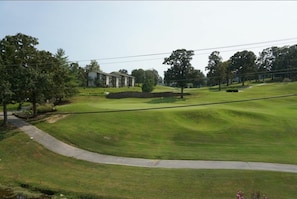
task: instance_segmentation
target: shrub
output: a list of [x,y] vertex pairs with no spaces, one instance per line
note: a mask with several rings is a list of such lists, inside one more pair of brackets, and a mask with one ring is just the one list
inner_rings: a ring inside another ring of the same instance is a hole
[[145,80],[142,86],[142,92],[148,92],[149,93],[153,91],[154,87],[154,83],[152,79],[145,79]]
[[46,104],[40,105],[38,105],[37,110],[38,113],[44,113],[56,111],[54,105],[55,104],[47,103]]

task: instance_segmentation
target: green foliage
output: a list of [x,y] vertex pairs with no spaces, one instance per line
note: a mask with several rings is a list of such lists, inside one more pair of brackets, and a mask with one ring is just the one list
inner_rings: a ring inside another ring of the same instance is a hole
[[142,69],[134,69],[131,73],[131,75],[135,77],[135,82],[136,84],[140,84],[144,82],[145,71]]
[[[58,49],[56,56],[47,51],[37,49],[35,45],[38,45],[38,39],[24,34],[19,33],[13,36],[7,36],[0,41],[0,51],[1,49],[0,60],[1,84],[0,99],[4,107],[4,112],[6,112],[5,107],[8,104],[13,101],[20,103],[24,102],[27,98],[32,104],[33,116],[37,116],[37,103],[43,103],[47,100],[55,99],[55,101],[59,102],[66,97],[70,97],[77,93],[75,78],[70,72],[68,64],[67,58],[63,49]],[[4,124],[7,120],[6,114],[5,115]]]
[[46,104],[38,105],[37,110],[38,113],[46,113],[56,111],[54,104],[48,103],[44,103]]
[[81,67],[80,67],[78,63],[71,63],[69,66],[69,71],[75,82],[79,87],[86,87],[87,83],[87,79],[85,69]]
[[87,73],[90,72],[100,72],[101,70],[100,71],[100,66],[96,60],[92,60],[91,59],[90,64],[86,65],[85,68],[85,69]]
[[154,88],[154,81],[153,80],[148,78],[147,80],[146,78],[142,86],[142,92],[152,92]]
[[226,66],[222,61],[222,57],[218,54],[221,54],[217,51],[213,51],[209,57],[208,65],[205,69],[210,71],[207,74],[208,79],[209,77],[209,85],[219,85],[219,92],[221,89],[221,85],[225,79],[226,77]]
[[119,72],[125,74],[129,75],[128,74],[128,70],[126,69],[120,69]]
[[154,87],[155,86],[158,84],[160,77],[157,71],[153,69],[151,70],[145,70],[145,71],[142,69],[136,69],[132,71],[131,75],[135,77],[135,83],[139,85],[139,84],[143,84],[144,83],[146,79],[150,79],[153,83]]
[[231,62],[230,64],[231,70],[236,71],[237,75],[241,80],[243,87],[246,80],[246,78],[250,75],[248,74],[254,75],[256,71],[256,65],[255,63],[256,59],[256,55],[251,51],[243,50],[245,51],[238,52],[236,53],[230,58]]
[[146,70],[145,73],[145,79],[143,83],[145,83],[146,78],[147,79],[151,79],[150,80],[153,84],[153,86],[156,86],[158,83],[159,78],[160,78],[157,71],[153,69],[154,70]]
[[190,50],[182,49],[180,49],[173,51],[169,58],[164,58],[164,60],[163,64],[166,64],[171,66],[171,68],[164,72],[164,79],[167,84],[168,85],[172,83],[176,84],[177,86],[181,88],[181,98],[183,98],[183,91],[187,84],[192,75],[192,73],[194,69],[191,64],[190,62],[192,59],[193,54],[194,56],[194,51]]

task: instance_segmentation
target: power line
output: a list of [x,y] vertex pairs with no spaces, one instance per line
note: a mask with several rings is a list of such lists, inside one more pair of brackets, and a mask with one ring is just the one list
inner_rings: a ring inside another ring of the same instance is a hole
[[[277,40],[273,40],[261,42],[256,42],[243,44],[224,46],[220,46],[216,47],[206,48],[196,49],[192,51],[196,52],[207,51],[220,49],[224,49],[238,47],[250,46],[264,44],[274,43],[278,42],[291,41],[291,42],[295,40],[297,41],[297,37],[292,37],[294,38],[281,39]],[[163,52],[159,53],[143,54],[138,55],[124,56],[116,57],[100,58],[87,60],[83,60],[73,61],[74,62],[83,62],[93,60],[99,61],[102,60],[108,60],[121,59],[134,58],[141,57],[145,57],[161,55],[171,54],[173,52]],[[199,55],[198,53],[197,55]]]
[[238,47],[249,46],[263,44],[273,43],[287,41],[293,40],[297,40],[297,37],[293,37],[295,38],[291,38],[285,39],[275,40],[260,42],[249,43],[236,45],[224,46],[211,48],[199,49],[193,50],[196,51],[202,51],[209,50],[220,49],[231,48]]
[[[138,62],[149,61],[160,60],[164,60],[164,57],[159,57],[159,58],[143,59],[139,59],[131,60],[123,61],[109,62],[105,62],[99,64],[101,65],[106,65],[110,64],[125,63]],[[229,52],[234,51],[243,50],[243,48],[238,48],[236,49],[232,49],[220,51],[220,53],[223,52]],[[203,52],[199,53],[194,55],[194,56],[205,55],[211,53],[209,52]],[[254,48],[266,47],[268,45],[263,45],[259,46],[253,47]]]
[[[194,52],[199,52],[201,53],[197,53],[193,56],[200,55],[209,54],[209,52],[203,52],[206,51],[210,51],[222,49],[227,49],[219,52],[227,52],[231,51],[242,50],[242,48],[238,49],[230,49],[228,48],[242,47],[249,46],[260,45],[262,46],[252,47],[254,48],[265,47],[269,44],[280,42],[282,42],[282,44],[289,42],[297,41],[297,37],[292,37],[294,38],[281,39],[277,40],[273,40],[261,42],[257,42],[242,44],[225,46],[221,46],[208,48],[195,49]],[[106,60],[127,59],[132,58],[147,57],[151,57],[161,55],[168,55],[172,53],[173,52],[164,52],[162,53],[158,53],[144,54],[138,55],[124,56],[116,57],[102,58],[85,60],[69,61],[66,63],[73,63],[84,62],[94,60],[99,61]],[[165,58],[163,57],[159,57],[161,58],[154,58],[146,59],[134,60],[118,61],[114,62],[98,63],[102,65],[121,63],[138,62],[145,61],[160,60]],[[12,64],[10,65],[4,65],[7,66],[17,66],[20,64]],[[45,62],[43,63],[39,62],[39,64],[48,64]],[[29,63],[32,64],[37,64],[35,63]],[[263,44],[268,44],[266,45],[262,45]]]

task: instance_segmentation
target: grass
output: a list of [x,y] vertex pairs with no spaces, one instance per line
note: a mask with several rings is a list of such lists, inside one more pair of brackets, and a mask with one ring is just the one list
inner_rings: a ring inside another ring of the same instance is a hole
[[[205,88],[199,89],[185,89],[192,94],[183,100],[177,99],[127,99],[115,100],[105,99],[101,89],[84,89],[80,95],[71,99],[72,103],[58,107],[58,114],[65,112],[95,112],[124,110],[143,108],[159,108],[171,106],[188,106],[183,108],[125,112],[82,114],[72,114],[52,124],[45,120],[35,121],[34,124],[62,140],[89,150],[118,155],[141,157],[171,159],[204,159],[258,161],[289,163],[296,164],[297,126],[296,122],[297,116],[296,97],[279,98],[228,104],[220,104],[204,106],[192,106],[206,103],[274,96],[295,93],[297,83],[274,83],[259,86],[250,84],[254,87],[243,89],[238,93],[219,92]],[[270,199],[276,198],[281,199],[295,198],[297,193],[297,175],[290,173],[255,171],[225,170],[156,169],[140,168],[95,164],[60,156],[48,151],[25,135],[12,128],[8,129],[0,129],[0,185],[13,187],[16,191],[41,192],[51,191],[58,199],[61,193],[67,198],[204,198],[235,198],[238,190],[245,192],[246,198],[250,198],[251,193],[259,191],[264,194]],[[155,91],[166,91],[166,87],[158,87]]]
[[[25,135],[12,129],[13,133],[0,141],[0,184],[12,187],[17,191],[21,191],[34,192],[38,191],[42,192],[49,191],[55,194],[55,198],[107,198],[111,199],[128,198],[141,198],[145,199],[158,198],[166,199],[167,198],[201,198],[206,199],[217,198],[226,199],[235,198],[237,190],[241,190],[245,193],[246,198],[250,198],[251,193],[259,191],[269,197],[269,199],[287,199],[296,197],[297,183],[297,175],[289,173],[254,171],[226,170],[200,170],[178,169],[158,169],[140,168],[95,164],[60,156],[48,151]],[[65,196],[60,197],[60,193]]]
[[[72,99],[74,103],[57,107],[61,113],[65,111],[80,112],[102,112],[90,114],[72,114],[50,125],[46,120],[35,122],[38,127],[66,142],[91,151],[119,156],[140,157],[158,159],[192,159],[258,161],[297,164],[297,123],[296,97],[281,98],[225,104],[217,104],[205,106],[198,106],[204,103],[213,103],[257,98],[282,95],[294,93],[297,83],[274,83],[272,84],[255,84],[248,88],[243,89],[238,93],[216,92],[211,91],[207,88],[199,89],[186,89],[191,95],[182,100],[177,98],[161,99],[120,99],[112,100],[97,96],[79,96]],[[126,112],[122,112],[119,110],[172,107],[187,106],[180,108]],[[165,87],[160,87],[155,90],[165,91]],[[116,112],[102,113],[105,111],[120,111]]]

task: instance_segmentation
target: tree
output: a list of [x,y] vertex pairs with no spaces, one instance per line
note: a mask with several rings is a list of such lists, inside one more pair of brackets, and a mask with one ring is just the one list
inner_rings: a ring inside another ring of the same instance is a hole
[[[7,36],[0,41],[0,59],[1,61],[0,66],[1,78],[0,82],[1,84],[0,99],[4,108],[4,117],[7,117],[7,112],[6,105],[12,102],[12,101],[21,103],[27,99],[32,103],[33,116],[37,116],[37,103],[43,102],[47,99],[58,98],[60,99],[66,96],[69,96],[74,93],[74,88],[75,86],[72,82],[65,53],[62,49],[59,49],[55,56],[51,53],[47,51],[40,51],[35,47],[38,43],[37,38],[19,33],[13,36]],[[7,118],[3,119],[6,123]]]
[[177,86],[181,88],[181,96],[179,97],[183,98],[183,91],[188,82],[188,78],[191,78],[191,73],[193,70],[193,68],[190,62],[192,59],[193,54],[194,56],[194,51],[190,50],[182,49],[178,49],[174,51],[173,51],[169,58],[164,58],[164,60],[163,64],[171,65],[171,69],[170,67],[164,74],[164,78],[167,83],[176,83]]
[[154,69],[150,70],[148,70],[144,71],[144,80],[143,84],[144,83],[146,79],[151,79],[151,80],[153,84],[153,86],[156,86],[158,83],[159,76],[157,71]]
[[297,53],[297,45],[292,45],[294,46],[286,46],[279,48],[273,52],[275,57],[275,59],[272,66],[273,76],[284,78],[297,78],[296,75],[297,71],[296,73],[297,57],[296,59]]
[[229,60],[222,62],[222,65],[225,70],[226,85],[229,86],[230,83],[232,83],[233,76],[233,72],[230,63],[231,65],[231,61]]
[[[263,51],[259,53],[259,56],[256,61],[256,64],[258,72],[261,74],[263,79],[264,79],[266,75],[265,74],[271,72],[275,64],[275,60],[277,56],[279,50],[278,47],[270,47],[263,50]],[[273,74],[272,77],[273,79]]]
[[128,70],[124,69],[120,69],[119,72],[124,74],[128,74]]
[[61,71],[55,71],[55,66],[56,68],[58,63],[56,58],[50,52],[46,51],[37,51],[36,54],[34,62],[30,64],[26,68],[24,72],[25,76],[23,77],[26,86],[23,88],[26,92],[26,96],[32,104],[33,117],[37,116],[37,103],[41,103],[48,99],[53,97],[58,94],[59,91],[55,87],[57,82],[61,83],[59,79],[55,75]]
[[61,102],[63,98],[72,96],[78,92],[76,88],[78,84],[76,83],[75,79],[76,77],[71,73],[70,68],[68,62],[68,58],[65,54],[64,50],[60,48],[60,49],[57,50],[57,52],[54,57],[56,58],[57,62],[57,64],[53,70],[54,79],[53,84],[54,82],[52,90],[55,91],[54,97],[56,102],[59,103]]
[[205,76],[202,71],[194,69],[191,74],[192,74],[190,79],[189,79],[190,81],[188,82],[193,84],[193,87],[200,87],[204,85],[205,83]]
[[221,91],[221,85],[222,83],[225,79],[226,73],[226,69],[222,63],[222,57],[221,57],[219,52],[217,51],[213,51],[209,57],[208,66],[205,68],[210,71],[208,72],[207,76],[210,80],[211,83],[220,85],[219,86],[219,91]]
[[142,92],[152,92],[154,88],[154,84],[153,79],[148,78],[146,79],[145,79],[143,84],[142,85]]
[[241,80],[242,84],[243,87],[247,76],[256,71],[256,66],[255,62],[256,58],[255,54],[251,51],[249,51],[245,50],[245,51],[238,52],[236,53],[230,58],[231,62],[231,68],[236,72],[238,76]]
[[87,73],[90,72],[100,72],[101,70],[100,71],[100,66],[96,60],[92,60],[91,59],[90,64],[86,65],[85,69]]
[[87,82],[87,79],[85,73],[85,69],[81,67],[80,67],[78,63],[72,62],[71,64],[70,62],[69,68],[70,72],[75,78],[76,82],[78,86],[86,86]]
[[142,69],[134,69],[133,71],[132,69],[131,75],[135,77],[135,83],[139,85],[140,84],[144,82],[145,71]]
[[26,70],[32,63],[37,62],[35,58],[37,53],[36,45],[38,44],[38,39],[21,33],[19,33],[13,36],[7,36],[3,38],[0,42],[0,51],[1,69],[3,73],[1,71],[1,98],[3,107],[4,117],[4,125],[6,125],[7,119],[7,111],[6,106],[13,100],[19,102],[24,101],[26,94]]
[[5,126],[6,126],[8,121],[7,110],[7,105],[12,97],[13,94],[11,90],[11,85],[9,81],[8,80],[7,71],[5,68],[4,64],[3,64],[1,56],[0,57],[0,101],[3,108],[3,115],[4,117],[2,125]]

